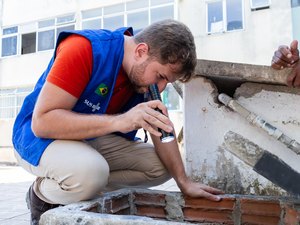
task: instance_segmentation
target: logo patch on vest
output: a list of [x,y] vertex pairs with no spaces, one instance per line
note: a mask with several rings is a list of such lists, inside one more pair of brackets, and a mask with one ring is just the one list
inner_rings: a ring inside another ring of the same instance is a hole
[[104,97],[105,96],[107,95],[108,91],[108,87],[103,83],[101,83],[97,88],[95,91],[96,94]]

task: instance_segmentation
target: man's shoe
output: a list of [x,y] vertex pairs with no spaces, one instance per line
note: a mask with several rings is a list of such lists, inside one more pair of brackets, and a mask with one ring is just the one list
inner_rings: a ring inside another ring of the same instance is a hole
[[51,209],[55,208],[59,206],[58,204],[50,204],[40,199],[34,192],[32,186],[34,185],[31,185],[26,195],[26,200],[27,206],[31,213],[31,225],[37,225],[39,224],[40,216],[45,212]]

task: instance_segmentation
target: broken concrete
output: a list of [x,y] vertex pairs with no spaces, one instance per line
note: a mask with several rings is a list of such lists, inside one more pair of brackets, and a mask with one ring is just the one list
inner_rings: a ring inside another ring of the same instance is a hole
[[231,131],[230,131],[225,134],[224,138],[224,142],[226,146],[226,149],[252,167],[254,171],[263,176],[275,184],[276,184],[294,196],[300,198],[300,173],[298,173],[294,170],[288,165],[276,156],[266,151],[250,141],[239,135]]
[[[242,116],[221,104],[217,99],[220,89],[226,93],[232,93],[233,98],[243,106],[256,114],[260,115],[296,141],[300,142],[300,104],[295,104],[300,101],[300,90],[284,86],[288,70],[276,71],[266,66],[255,66],[251,65],[206,61],[201,59],[197,66],[197,77],[184,86],[185,117],[184,130],[184,141],[186,152],[186,167],[188,174],[193,180],[205,183],[222,189],[227,193],[286,196],[291,194],[286,192],[278,186],[254,171],[251,166],[247,165],[245,158],[241,161],[226,148],[224,137],[227,132],[232,131],[244,137],[268,152],[272,153],[298,173],[300,172],[299,156],[281,142],[271,137],[264,131],[252,125]],[[270,84],[253,83],[248,81],[262,82]],[[233,82],[233,87],[229,84]]]
[[247,64],[226,62],[207,60],[203,60],[197,59],[196,73],[200,76],[206,77],[213,80],[218,79],[222,79],[237,80],[245,82],[251,82],[275,84],[279,84],[286,85],[286,78],[291,71],[291,69],[279,70],[275,70],[270,67],[271,66],[253,65]]

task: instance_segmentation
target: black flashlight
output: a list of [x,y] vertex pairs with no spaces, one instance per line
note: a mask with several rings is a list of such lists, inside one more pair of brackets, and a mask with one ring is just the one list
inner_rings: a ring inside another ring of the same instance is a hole
[[[162,101],[160,95],[158,88],[156,84],[153,84],[149,86],[149,92],[152,100],[158,100]],[[158,131],[161,132],[162,136],[161,134],[160,139],[162,143],[166,143],[170,142],[174,140],[174,135],[173,133],[169,133],[159,128],[158,127]],[[155,110],[161,113],[163,112],[160,109],[156,108]]]

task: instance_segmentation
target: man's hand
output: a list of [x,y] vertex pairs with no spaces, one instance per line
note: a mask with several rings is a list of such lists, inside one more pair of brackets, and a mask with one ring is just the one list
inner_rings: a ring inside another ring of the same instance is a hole
[[273,68],[278,70],[290,67],[293,68],[291,73],[287,78],[287,85],[290,86],[296,87],[300,87],[300,66],[299,57],[298,42],[299,41],[295,40],[290,44],[290,47],[282,45],[283,46],[279,46],[278,50],[275,51],[273,56],[271,65],[272,67]]
[[203,197],[210,200],[215,201],[219,201],[221,200],[220,194],[224,194],[224,192],[218,189],[202,184],[190,181],[191,180],[187,180],[183,185],[179,185],[181,186],[180,188],[183,193],[191,197]]
[[[125,133],[134,130],[142,128],[152,134],[156,136],[161,136],[161,132],[158,132],[156,128],[160,128],[168,132],[173,132],[173,124],[167,116],[167,110],[161,101],[157,100],[152,100],[154,101],[150,101],[143,103],[139,104],[127,112],[123,114],[119,115],[120,127],[120,131]],[[160,109],[163,113],[163,114],[155,110],[156,108]]]
[[298,61],[293,67],[292,72],[288,75],[287,80],[287,85],[290,86],[296,87],[300,87],[300,61]]
[[293,40],[290,46],[290,47],[283,45],[279,46],[277,50],[274,53],[272,60],[272,65],[271,63],[272,68],[279,70],[284,68],[293,66],[299,59],[299,55],[298,44],[297,40]]

